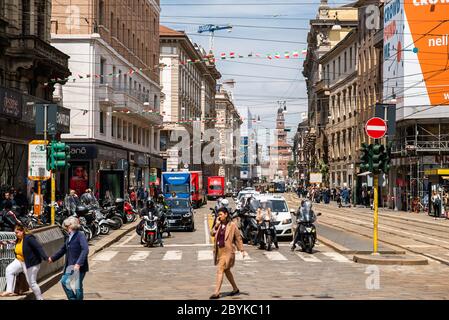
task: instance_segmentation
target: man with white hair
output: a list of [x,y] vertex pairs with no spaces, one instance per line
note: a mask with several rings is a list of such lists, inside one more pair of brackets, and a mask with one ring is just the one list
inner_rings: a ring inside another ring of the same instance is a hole
[[[63,275],[61,281],[62,286],[69,300],[83,300],[83,285],[82,283],[85,275],[89,268],[88,265],[88,257],[89,249],[87,240],[85,236],[82,232],[79,232],[80,224],[78,218],[72,216],[63,221],[63,227],[67,230],[69,237],[59,251],[48,259],[49,263],[56,261],[66,254],[66,256]],[[70,284],[74,278],[75,280],[75,291],[71,288]]]

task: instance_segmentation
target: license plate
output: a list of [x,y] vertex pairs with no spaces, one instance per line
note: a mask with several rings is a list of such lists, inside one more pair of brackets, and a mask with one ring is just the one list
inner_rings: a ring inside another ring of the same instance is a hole
[[306,228],[307,233],[308,232],[312,232],[312,228]]
[[169,223],[172,224],[176,223],[176,220],[168,220]]

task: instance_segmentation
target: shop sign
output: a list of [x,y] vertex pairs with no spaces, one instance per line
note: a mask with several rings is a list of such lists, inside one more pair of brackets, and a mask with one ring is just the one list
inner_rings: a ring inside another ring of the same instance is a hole
[[22,115],[22,94],[15,91],[4,89],[6,88],[0,88],[0,114],[4,115],[4,116],[16,119],[21,119]]
[[89,145],[75,144],[71,144],[69,145],[70,149],[70,153],[71,159],[76,159],[74,160],[83,159],[81,160],[89,159],[93,159],[97,157],[97,149],[95,145]]

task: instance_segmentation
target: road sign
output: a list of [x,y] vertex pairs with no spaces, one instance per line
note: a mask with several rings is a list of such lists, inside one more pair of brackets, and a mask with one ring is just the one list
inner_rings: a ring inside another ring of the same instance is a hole
[[28,162],[28,178],[35,181],[46,180],[50,179],[51,176],[49,171],[47,171],[47,147],[48,141],[42,140],[34,140],[29,143]]
[[374,139],[379,139],[385,136],[385,135],[387,131],[387,126],[386,122],[382,119],[377,117],[375,117],[368,120],[365,126],[365,131],[368,136]]

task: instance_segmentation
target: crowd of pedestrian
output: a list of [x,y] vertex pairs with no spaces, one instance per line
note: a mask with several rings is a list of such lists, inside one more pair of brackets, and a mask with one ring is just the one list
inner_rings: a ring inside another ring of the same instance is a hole
[[338,187],[331,188],[318,186],[319,185],[312,185],[306,188],[301,186],[297,188],[297,192],[298,196],[311,200],[312,202],[319,203],[329,204],[331,200],[338,203],[342,203],[347,204],[351,203],[352,189],[344,185],[342,188]]

